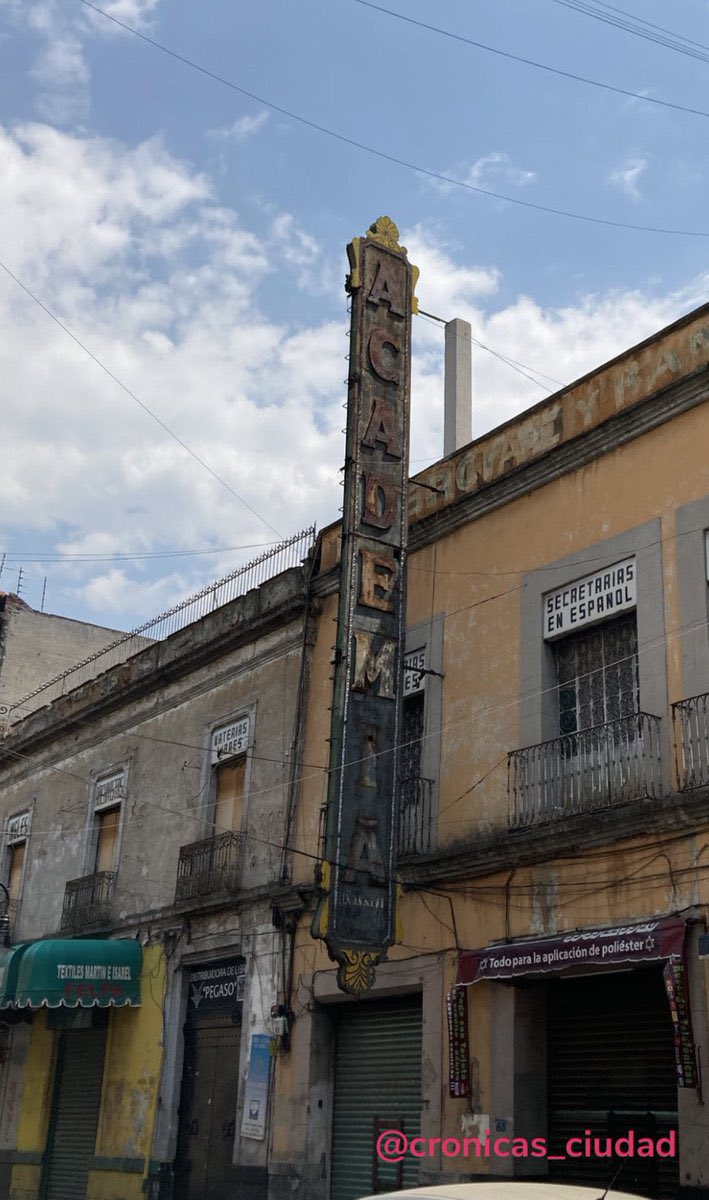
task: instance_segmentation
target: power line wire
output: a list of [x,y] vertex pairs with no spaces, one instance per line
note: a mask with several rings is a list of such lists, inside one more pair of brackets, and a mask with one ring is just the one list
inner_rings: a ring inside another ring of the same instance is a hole
[[[445,732],[488,716],[501,710],[556,692],[558,683],[529,692],[519,693],[483,707],[458,719],[444,723],[435,729],[425,732],[421,736],[374,753],[367,756],[366,761],[394,753],[416,742],[424,742]],[[684,634],[709,627],[709,619],[679,626],[640,646],[633,653],[615,660],[614,666],[631,661],[662,645],[666,647]],[[291,783],[302,784],[343,769],[340,765],[333,768],[324,765],[308,764],[296,758],[295,767],[306,766],[314,770],[315,774],[297,776]],[[205,746],[159,738],[138,733],[133,729],[125,730],[126,736],[141,740],[156,741],[205,752]],[[444,811],[448,810],[476,788],[502,764],[502,759],[493,765],[464,792],[446,805]],[[29,754],[13,750],[3,743],[0,747],[0,767],[5,754],[33,763],[37,761],[37,754]],[[251,799],[283,789],[284,782],[248,792]],[[504,592],[452,611],[448,617],[508,594]],[[37,762],[37,770],[55,770],[62,774],[73,774],[44,762]],[[601,667],[579,674],[578,679],[589,678],[605,668]],[[365,759],[353,759],[342,765],[350,768],[366,760]],[[291,766],[289,759],[267,759],[263,760]],[[75,723],[87,728],[89,722],[75,716]],[[448,820],[447,824],[459,823]],[[65,755],[58,760],[63,761]]]
[[218,482],[242,505],[275,534],[279,539],[284,540],[281,534],[216,472],[178,435],[159,417],[92,351],[72,331],[4,262],[0,260],[0,267],[45,313],[88,357],[116,383],[119,387],[205,470]]
[[598,7],[604,8],[626,17],[630,18],[637,23],[670,35],[675,38],[690,45],[709,51],[709,46],[692,39],[630,13],[613,5],[604,2],[604,0],[597,0]]
[[[684,634],[709,627],[709,620],[680,625],[638,647],[637,654],[642,654],[661,645],[667,645]],[[458,615],[518,591],[521,585],[517,585],[447,612],[448,617]],[[162,742],[182,748],[203,751],[207,749],[203,743],[199,744],[160,738],[151,735],[141,734],[131,730],[130,736],[149,741]],[[637,554],[672,541],[680,537],[703,530],[704,526],[700,525],[691,529],[656,539],[645,544],[640,551],[630,551],[629,554]],[[509,706],[518,702],[520,696],[514,696],[480,710],[472,715],[476,718]],[[413,740],[426,740],[450,729],[465,723],[470,717],[467,716],[456,721],[445,723],[433,731],[424,734],[422,738]],[[557,687],[556,683],[548,687],[525,693],[523,697],[525,702],[555,692]],[[367,760],[404,748],[412,744],[412,740],[400,743],[394,747],[368,755]],[[321,772],[329,772],[330,768],[319,764],[310,764],[298,759],[295,765],[308,767]],[[456,572],[438,571],[438,573],[448,575],[495,575],[495,572]],[[604,668],[601,667],[581,674],[576,678],[589,678]],[[615,660],[616,664],[631,661],[635,656],[635,652]],[[290,759],[266,759],[283,765],[290,764]],[[532,568],[534,569],[559,571],[559,566]],[[600,561],[596,557],[580,560],[579,565],[586,562]],[[365,760],[350,760],[345,766],[355,765]],[[501,572],[498,574],[524,574],[528,571]],[[314,776],[299,777],[295,782],[304,782]],[[87,722],[76,717],[76,723],[86,726]],[[6,747],[0,742],[0,760]],[[169,707],[152,716],[161,715],[170,711]],[[11,710],[20,706],[10,703],[8,706]],[[30,709],[26,716],[31,715],[36,709]],[[483,780],[479,780],[473,785],[474,789]],[[607,562],[607,556],[603,556],[602,561]],[[427,570],[427,568],[408,568],[413,569]],[[31,758],[32,756],[25,755],[20,757]]]
[[489,45],[431,24],[426,23],[371,2],[371,0],[354,0],[360,5],[383,13],[396,19],[504,58],[565,78],[647,103],[652,104],[702,117],[709,118],[709,111],[703,110],[639,93],[545,64]]
[[709,231],[698,231],[636,224],[594,216],[543,204],[493,191],[413,163],[392,154],[368,145],[310,119],[306,118],[243,87],[173,50],[101,9],[88,0],[79,0],[82,4],[156,49],[220,84],[315,131],[398,166],[444,183],[522,207],[561,217],[614,228],[673,236],[709,238]]
[[[528,371],[534,371],[531,367],[524,369],[524,365],[499,353],[476,339],[471,334],[468,340],[473,344],[486,351],[498,359],[537,386],[549,393],[553,390],[528,373]],[[447,324],[440,319],[420,310],[418,315],[431,324],[438,322]],[[458,334],[455,336],[462,336]]]
[[[580,0],[552,0],[557,4],[639,37],[656,44],[704,62],[709,62],[709,48],[666,30],[659,26],[655,26],[609,5],[603,5],[608,10],[607,14],[600,12],[591,5]],[[670,37],[662,36],[663,33],[670,33]],[[630,20],[623,20],[626,15]],[[619,15],[612,16],[613,12]],[[645,24],[645,29],[641,28]]]
[[4,556],[7,563],[15,562],[60,565],[68,563],[116,562],[151,560],[167,558],[222,554],[258,548],[262,548],[279,544],[274,542],[263,542],[226,547],[204,548],[189,550],[172,550],[148,552],[137,554],[122,552],[103,554],[87,552],[49,552],[42,554],[37,551],[7,551]]

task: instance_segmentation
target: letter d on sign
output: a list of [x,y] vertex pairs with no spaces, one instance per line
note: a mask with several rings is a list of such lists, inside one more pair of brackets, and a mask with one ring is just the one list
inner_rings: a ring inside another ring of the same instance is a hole
[[676,1130],[671,1130],[667,1137],[658,1139],[656,1145],[656,1152],[658,1157],[676,1157],[677,1152],[676,1143]]

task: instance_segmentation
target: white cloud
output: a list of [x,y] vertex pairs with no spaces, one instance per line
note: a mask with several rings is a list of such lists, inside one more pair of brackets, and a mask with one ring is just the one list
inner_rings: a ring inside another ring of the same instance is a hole
[[269,113],[264,111],[254,116],[245,116],[238,119],[230,126],[220,128],[209,131],[209,136],[222,140],[233,140],[239,142],[245,141],[256,133],[268,121]]
[[640,157],[630,157],[623,163],[608,174],[608,182],[616,186],[627,195],[637,201],[640,197],[640,191],[637,185],[639,177],[647,168],[647,160]]
[[[139,398],[281,534],[337,518],[341,497],[347,334],[344,295],[340,290],[325,318],[308,324],[296,293],[311,257],[319,271],[331,265],[319,241],[288,212],[277,212],[262,237],[245,228],[234,211],[213,201],[210,180],[171,156],[156,138],[133,149],[99,138],[81,138],[33,123],[0,134],[0,201],[11,268]],[[154,550],[263,544],[276,536],[187,454],[0,271],[0,375],[3,391],[3,469],[0,473],[0,545],[32,546],[34,536],[65,552],[146,553]],[[638,291],[591,295],[551,312],[526,296],[494,308],[500,277],[494,263],[471,263],[461,248],[448,246],[429,228],[421,224],[401,235],[421,273],[418,292],[422,308],[446,320],[460,316],[471,322],[475,339],[567,383],[698,304],[706,293],[705,278],[683,292],[654,297]],[[172,561],[62,565],[48,569],[50,606],[113,624],[135,624],[256,552]],[[437,459],[442,451],[443,327],[418,318],[414,327],[412,462]],[[543,391],[479,348],[474,348],[474,432],[478,435],[543,397]],[[292,294],[293,322],[276,324],[261,308],[261,285],[274,279]]]
[[[301,255],[318,251],[311,236],[282,212],[265,242],[243,228],[234,212],[211,202],[209,181],[170,156],[155,138],[132,150],[101,139],[81,139],[37,124],[0,132],[0,196],[8,245],[14,247],[10,266],[93,352],[243,498],[285,536],[314,520],[331,520],[338,503],[346,321],[343,299],[341,320],[295,331],[271,323],[259,310],[258,289],[262,279],[279,270],[291,278]],[[6,397],[22,397],[22,403],[5,405],[4,469],[0,477],[0,533],[50,531],[63,546],[111,547],[107,552],[268,542],[275,536],[178,446],[6,277],[0,275],[0,315],[7,333],[0,345],[0,365]],[[72,596],[79,590],[98,620],[119,579],[110,570],[73,565],[52,572]],[[120,568],[136,585],[119,588],[125,618],[149,615],[156,598],[142,566]],[[186,567],[167,588],[180,594],[234,565],[234,555]]]
[[[442,172],[447,178],[457,180],[475,187],[494,190],[505,187],[523,188],[537,179],[537,173],[512,163],[508,154],[495,151],[478,158],[472,164],[461,162]],[[455,190],[455,184],[444,179],[436,179],[426,175],[420,175],[421,180],[436,191],[445,195]]]
[[[449,320],[459,316],[471,322],[473,339],[528,368],[567,384],[599,366],[705,301],[709,285],[709,274],[697,277],[685,288],[664,294],[648,294],[637,290],[581,295],[575,303],[548,310],[526,295],[495,310],[491,303],[498,277],[494,268],[461,268],[446,245],[421,227],[401,234],[413,261],[422,267],[418,290],[421,308]],[[442,456],[442,414],[444,327],[418,318],[414,323],[413,397],[411,458],[413,471]],[[541,387],[473,343],[473,433],[476,438],[558,389],[555,384],[540,378]]]
[[506,153],[492,152],[477,159],[467,171],[466,182],[479,186],[488,186],[494,182],[503,181],[516,187],[522,187],[536,180],[537,176],[536,172],[515,166]]
[[284,258],[295,266],[312,268],[320,254],[320,248],[315,238],[300,226],[292,214],[281,212],[274,219],[271,225],[271,237],[275,243],[280,244]]
[[[88,116],[90,73],[84,54],[84,46],[88,38],[96,36],[130,36],[115,23],[79,2],[70,5],[58,0],[28,0],[23,5],[12,1],[5,6],[4,15],[15,26],[23,26],[38,38],[37,54],[30,74],[39,86],[36,101],[38,114],[56,124],[69,125],[81,122]],[[138,30],[147,30],[161,0],[105,0],[100,6],[110,16]]]

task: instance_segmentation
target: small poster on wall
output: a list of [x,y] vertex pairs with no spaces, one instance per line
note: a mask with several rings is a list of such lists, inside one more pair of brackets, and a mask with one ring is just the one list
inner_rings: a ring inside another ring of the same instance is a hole
[[245,1137],[261,1140],[265,1137],[272,1056],[271,1055],[271,1036],[264,1034],[252,1034],[244,1102],[241,1133]]
[[468,1097],[470,1093],[469,1050],[467,999],[464,987],[454,987],[448,996],[447,1003],[449,1046],[449,1096],[454,1097]]

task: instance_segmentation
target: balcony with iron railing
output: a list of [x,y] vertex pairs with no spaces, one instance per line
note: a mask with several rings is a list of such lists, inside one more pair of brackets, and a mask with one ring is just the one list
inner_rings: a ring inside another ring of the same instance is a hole
[[176,892],[176,902],[207,896],[224,891],[235,891],[239,886],[242,838],[240,833],[227,831],[206,839],[182,846],[179,853]]
[[676,770],[679,789],[683,791],[709,785],[709,693],[704,693],[681,701],[672,705]]
[[113,894],[116,875],[115,871],[103,871],[66,882],[61,923],[62,931],[78,931],[86,926],[109,921],[111,917]]
[[418,776],[400,779],[399,790],[399,814],[398,853],[402,857],[427,853],[433,848],[433,780]]
[[660,740],[660,718],[649,714],[636,714],[515,751],[508,755],[509,824],[511,828],[524,827],[574,814],[610,807],[626,801],[660,797],[663,788]]

